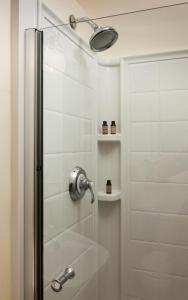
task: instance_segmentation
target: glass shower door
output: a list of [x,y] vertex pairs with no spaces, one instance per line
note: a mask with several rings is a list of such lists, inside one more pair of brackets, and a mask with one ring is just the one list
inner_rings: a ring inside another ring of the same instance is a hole
[[[96,109],[96,63],[95,58],[86,46],[80,44],[79,40],[71,35],[66,26],[45,28],[43,34],[44,51],[43,64],[43,80],[44,146],[43,150],[44,158],[44,282],[44,300],[66,299],[97,299],[97,276],[98,260],[96,211],[97,201],[95,201],[96,177],[96,135],[95,131]],[[46,20],[46,27],[51,25]]]

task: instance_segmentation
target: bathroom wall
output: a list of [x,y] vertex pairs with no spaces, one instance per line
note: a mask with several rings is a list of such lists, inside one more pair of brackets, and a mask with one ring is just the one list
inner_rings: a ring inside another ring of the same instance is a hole
[[1,143],[0,152],[0,180],[1,184],[0,193],[0,243],[1,247],[0,266],[0,299],[11,300],[11,277],[10,266],[11,262],[10,251],[10,243],[11,239],[10,222],[11,208],[10,204],[11,188],[10,169],[11,157],[11,110],[10,106],[11,100],[10,68],[10,38],[11,30],[10,32],[11,12],[11,1],[7,0],[7,1],[0,0],[0,35],[1,39],[0,54],[0,139]]
[[123,64],[124,77],[122,82],[126,87],[125,93],[122,100],[125,104],[123,113],[126,117],[125,126],[126,137],[125,141],[126,161],[123,168],[127,167],[126,178],[126,191],[125,195],[126,207],[124,234],[126,238],[125,254],[126,258],[125,266],[126,270],[125,282],[127,299],[164,300],[186,300],[188,296],[188,270],[187,266],[188,254],[188,200],[187,196],[188,190],[188,82],[188,55],[185,53],[181,55],[161,56],[151,57],[140,62],[135,59],[131,63]]
[[[52,13],[58,18],[57,20],[57,24],[69,24],[69,16],[72,14],[79,18],[79,17],[88,16],[86,12],[82,6],[75,0],[40,0],[41,12],[42,14],[42,4],[49,8]],[[89,37],[90,37],[91,31],[90,27],[82,23],[76,28],[76,34],[81,36],[86,41],[88,41]],[[41,27],[43,27],[42,20],[40,20]]]
[[101,133],[102,127],[102,121],[107,120],[109,125],[112,120],[116,120],[117,130],[119,133],[121,130],[120,125],[120,60],[104,60],[106,59],[100,60],[99,58],[98,77],[99,94],[98,107],[98,132]]
[[11,99],[11,160],[11,189],[12,193],[11,206],[11,275],[12,299],[17,300],[22,300],[24,296],[24,200],[24,140],[24,104],[25,90],[24,92],[25,84],[24,60],[25,52],[25,37],[24,30],[28,28],[37,28],[38,22],[38,0],[13,0],[11,3]]
[[[98,257],[97,253],[98,249],[96,242],[97,235],[96,228],[96,217],[97,201],[92,206],[90,192],[88,191],[82,200],[73,203],[68,192],[70,174],[76,166],[80,166],[85,169],[89,178],[96,182],[96,77],[96,61],[87,50],[76,44],[76,40],[68,38],[69,33],[64,27],[63,31],[54,28],[44,30],[44,155],[44,239],[45,243],[44,250],[44,272],[45,300],[53,300],[62,298],[66,300],[76,299],[97,299],[97,277]],[[64,272],[65,268],[70,265],[74,268],[76,275],[74,279],[67,283],[60,294],[53,292],[50,286],[52,280]],[[50,25],[46,20],[46,26]]]
[[40,2],[44,4],[60,19],[65,23],[68,23],[70,14],[74,14],[80,17],[80,16],[84,16],[82,15],[86,13],[85,12],[81,5],[75,0],[41,0]]

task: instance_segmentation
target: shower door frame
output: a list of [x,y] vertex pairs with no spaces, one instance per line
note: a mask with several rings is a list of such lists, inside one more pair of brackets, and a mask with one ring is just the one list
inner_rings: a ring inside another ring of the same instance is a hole
[[24,162],[25,187],[24,196],[25,200],[24,243],[24,299],[31,300],[43,300],[43,32],[36,29],[28,29],[25,33],[26,48],[25,55],[25,155]]

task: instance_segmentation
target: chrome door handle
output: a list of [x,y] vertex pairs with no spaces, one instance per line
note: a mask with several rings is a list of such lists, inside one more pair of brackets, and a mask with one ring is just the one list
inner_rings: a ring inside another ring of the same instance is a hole
[[66,267],[64,274],[59,277],[59,278],[52,281],[51,286],[52,290],[56,292],[60,292],[62,290],[63,286],[69,279],[73,279],[75,276],[75,270],[74,272],[73,268],[69,267],[67,269]]
[[91,196],[91,203],[94,203],[95,199],[95,196],[93,190],[93,182],[88,179],[85,171],[80,167],[75,167],[73,171],[71,172],[70,177],[69,186],[69,190],[70,196],[73,201],[75,201],[79,200],[83,198],[88,188],[90,190]]

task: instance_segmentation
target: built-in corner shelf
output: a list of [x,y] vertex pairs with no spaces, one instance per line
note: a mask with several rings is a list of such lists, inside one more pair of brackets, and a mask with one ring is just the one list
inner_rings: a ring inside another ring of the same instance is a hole
[[112,202],[117,201],[121,199],[121,192],[118,190],[114,190],[113,189],[112,194],[106,194],[105,192],[101,191],[98,192],[98,199],[99,201]]
[[119,134],[109,134],[105,135],[101,134],[98,134],[98,142],[120,142],[121,140],[121,135]]

